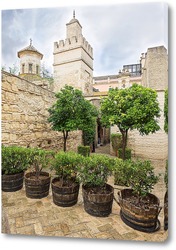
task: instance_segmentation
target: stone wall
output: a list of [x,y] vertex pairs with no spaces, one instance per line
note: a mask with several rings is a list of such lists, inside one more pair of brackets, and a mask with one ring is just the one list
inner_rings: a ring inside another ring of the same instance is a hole
[[[2,136],[1,140],[3,145],[17,145],[33,147],[39,147],[47,149],[52,149],[59,150],[63,148],[63,140],[62,133],[54,131],[52,131],[50,125],[47,120],[49,114],[47,110],[51,107],[55,100],[54,93],[46,89],[36,85],[30,82],[13,75],[6,72],[2,72],[2,122],[1,120],[2,128]],[[75,131],[70,134],[67,145],[68,149],[72,149],[76,150],[78,145],[81,143],[81,131]]]

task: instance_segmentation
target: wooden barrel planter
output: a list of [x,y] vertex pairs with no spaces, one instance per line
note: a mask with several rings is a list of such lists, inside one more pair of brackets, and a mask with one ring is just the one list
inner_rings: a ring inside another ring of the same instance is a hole
[[57,177],[53,179],[51,183],[52,190],[53,202],[58,206],[64,207],[68,207],[72,206],[76,204],[78,200],[79,188],[80,187],[79,183],[73,182],[71,186],[64,186],[60,185],[60,179]]
[[11,174],[7,174],[9,175],[3,174],[2,175],[2,191],[7,192],[14,192],[19,190],[22,189],[23,185],[24,172],[19,172],[21,173]]
[[30,173],[26,173],[24,177],[25,182],[26,196],[29,198],[36,199],[40,199],[44,197],[48,196],[49,192],[50,185],[50,181],[51,177],[50,177],[49,173],[45,172],[41,172],[39,178],[37,179],[35,175],[36,175],[35,172],[28,172]]
[[120,215],[123,222],[132,228],[138,230],[138,231],[147,232],[149,233],[154,232],[160,229],[160,221],[158,220],[158,216],[161,210],[160,203],[159,199],[154,195],[149,193],[146,198],[149,202],[149,204],[146,208],[142,207],[140,207],[132,203],[130,197],[134,197],[133,190],[131,189],[124,189],[118,192],[118,203],[121,209],[120,211]]
[[92,189],[83,185],[82,188],[82,192],[84,204],[84,208],[87,213],[94,216],[101,217],[107,217],[112,211],[112,207],[114,195],[114,189],[111,185],[107,184],[106,183],[106,187],[107,193],[99,193],[101,194],[95,193],[91,193],[90,190]]
[[164,230],[168,230],[168,190],[167,190],[164,197]]

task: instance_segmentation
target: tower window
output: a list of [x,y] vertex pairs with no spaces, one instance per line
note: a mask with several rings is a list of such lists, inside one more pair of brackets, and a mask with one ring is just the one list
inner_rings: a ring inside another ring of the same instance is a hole
[[32,73],[32,64],[29,64],[29,73]]
[[125,80],[123,80],[122,83],[122,88],[125,88]]
[[36,74],[39,74],[39,67],[40,66],[36,65]]
[[24,74],[25,64],[22,64],[22,74]]

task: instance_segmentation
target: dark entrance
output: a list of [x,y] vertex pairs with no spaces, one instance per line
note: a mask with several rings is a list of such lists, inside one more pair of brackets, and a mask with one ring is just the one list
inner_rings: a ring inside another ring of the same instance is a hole
[[97,121],[97,130],[98,140],[97,144],[102,146],[104,141],[103,134],[103,127],[102,129],[100,118],[98,118]]

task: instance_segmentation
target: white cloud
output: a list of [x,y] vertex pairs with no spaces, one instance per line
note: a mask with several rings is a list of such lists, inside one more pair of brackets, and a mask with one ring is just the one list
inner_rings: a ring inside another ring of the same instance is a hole
[[[141,53],[146,52],[148,47],[164,45],[167,49],[167,5],[160,3],[137,3],[135,4],[125,4],[93,6],[76,6],[76,17],[80,22],[83,28],[83,35],[93,48],[94,54],[94,75],[117,74],[124,64],[138,63]],[[53,50],[54,42],[66,38],[66,23],[70,21],[74,7],[70,6],[68,7],[48,8],[12,10],[3,11],[2,20],[2,64],[9,66],[17,61],[17,51],[25,47],[29,44],[29,39],[32,38],[33,44],[44,56],[43,60],[47,68],[52,70],[53,56]]]

